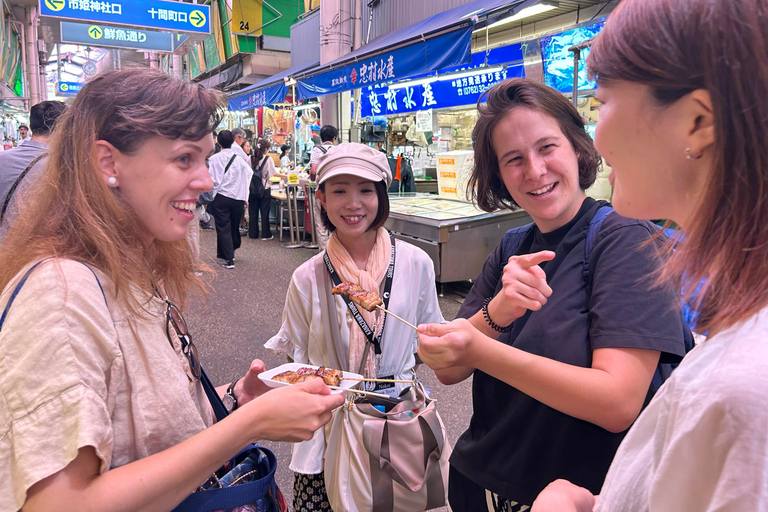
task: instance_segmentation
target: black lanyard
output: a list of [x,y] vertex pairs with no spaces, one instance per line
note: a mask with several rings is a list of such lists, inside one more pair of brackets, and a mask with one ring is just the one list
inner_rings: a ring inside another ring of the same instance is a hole
[[[375,354],[379,355],[382,353],[380,344],[387,317],[385,312],[381,329],[377,337],[374,333],[362,316],[356,304],[345,295],[342,295],[344,300],[353,317],[361,328],[368,341],[374,346]],[[391,293],[391,289],[393,280],[396,250],[394,237],[390,233],[391,245],[391,253],[390,262],[386,273],[384,293],[382,297],[385,309],[388,309],[389,300]],[[327,252],[324,255],[324,261],[329,275],[334,285],[337,286],[342,283],[341,279],[335,270]]]

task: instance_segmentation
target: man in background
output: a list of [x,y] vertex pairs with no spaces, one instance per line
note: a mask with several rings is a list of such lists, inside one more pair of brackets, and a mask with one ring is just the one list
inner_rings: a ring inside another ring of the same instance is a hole
[[242,146],[246,140],[246,133],[243,129],[238,127],[239,128],[234,128],[231,132],[235,138],[234,143],[232,146],[232,150],[239,156],[251,167],[251,158],[245,152],[242,148]]
[[21,145],[31,140],[31,137],[29,133],[29,127],[25,124],[20,125],[18,130],[19,136],[18,145]]
[[9,224],[17,215],[20,207],[23,193],[44,169],[46,157],[49,149],[48,141],[51,133],[59,117],[68,108],[65,103],[58,101],[45,101],[32,106],[30,113],[30,125],[32,129],[32,135],[26,143],[17,147],[0,153],[0,240],[4,236]]
[[[310,179],[315,182],[317,166],[319,158],[323,155],[337,142],[338,132],[337,128],[331,125],[324,125],[320,130],[321,145],[316,145],[312,150],[310,156]],[[316,235],[316,241],[321,251],[325,249],[330,234],[321,220],[322,204],[317,199],[314,203],[314,227]]]

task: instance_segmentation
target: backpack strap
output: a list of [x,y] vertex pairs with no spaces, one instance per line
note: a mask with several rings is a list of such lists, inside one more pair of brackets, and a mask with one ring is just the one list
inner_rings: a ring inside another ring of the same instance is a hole
[[502,260],[500,263],[500,269],[502,272],[510,257],[516,253],[522,243],[534,227],[534,223],[530,223],[528,224],[511,229],[506,232],[502,241]]
[[585,255],[582,270],[583,278],[586,285],[588,294],[591,295],[592,291],[592,286],[589,265],[589,258],[594,247],[598,233],[607,215],[615,210],[610,206],[606,205],[599,208],[590,222],[585,243]]

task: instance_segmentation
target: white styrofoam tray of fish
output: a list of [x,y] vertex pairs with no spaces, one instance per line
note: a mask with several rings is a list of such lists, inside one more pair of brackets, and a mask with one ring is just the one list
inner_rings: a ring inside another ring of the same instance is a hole
[[[263,372],[259,374],[259,378],[268,386],[274,388],[291,385],[286,382],[272,380],[273,377],[281,373],[289,371],[298,372],[299,369],[306,368],[318,369],[322,367],[313,365],[301,363],[287,363]],[[338,387],[349,389],[353,388],[357,384],[362,381],[350,379],[362,379],[363,375],[349,372],[343,372],[343,378]],[[338,390],[332,390],[332,393],[341,393],[344,391]]]

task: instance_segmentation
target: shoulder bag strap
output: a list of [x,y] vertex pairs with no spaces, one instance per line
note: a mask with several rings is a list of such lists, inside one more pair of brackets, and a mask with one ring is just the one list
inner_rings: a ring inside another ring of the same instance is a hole
[[[3,311],[2,316],[0,316],[0,330],[1,330],[10,308],[12,304],[31,274],[38,266],[51,259],[50,257],[41,260],[36,263],[30,268],[27,271],[17,285],[11,295]],[[84,263],[83,263],[93,274],[102,293],[106,305],[109,307],[107,299],[101,283],[98,277],[90,266]]]
[[224,174],[226,174],[233,163],[237,157],[237,155],[233,155],[231,159],[229,161],[224,170]]
[[[363,331],[368,341],[374,346],[375,354],[380,355],[381,351],[380,343],[387,317],[386,312],[383,320],[381,330],[376,337],[372,330],[365,321],[359,311],[355,303],[351,301],[348,297],[343,297],[346,304],[353,317],[356,321]],[[396,246],[394,237],[390,232],[391,246],[391,252],[390,263],[386,272],[384,293],[382,297],[385,309],[388,308],[393,278],[396,252]],[[338,286],[342,282],[326,252],[323,256],[327,271],[334,285]]]
[[42,159],[46,157],[49,153],[44,152],[31,161],[29,165],[24,169],[14,182],[7,194],[0,210],[0,223],[2,223],[11,199],[19,185],[33,167]]

